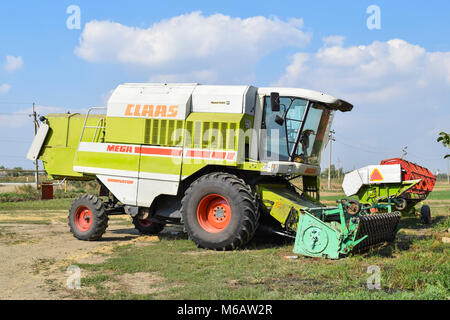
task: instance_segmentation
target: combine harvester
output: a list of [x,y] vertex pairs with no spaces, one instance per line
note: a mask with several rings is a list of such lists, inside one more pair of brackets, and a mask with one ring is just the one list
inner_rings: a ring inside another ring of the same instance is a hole
[[[326,145],[334,113],[352,111],[353,105],[320,92],[291,88],[258,88],[250,86],[213,86],[193,84],[123,84],[112,93],[106,108],[90,108],[86,115],[74,114],[50,114],[41,118],[40,127],[27,156],[31,160],[41,160],[49,176],[55,179],[80,180],[98,180],[107,196],[85,195],[75,200],[70,209],[68,219],[71,232],[79,240],[99,240],[106,231],[109,215],[126,214],[130,215],[136,228],[143,234],[158,234],[166,224],[183,224],[189,236],[199,247],[217,250],[232,250],[243,246],[252,239],[259,225],[275,233],[296,238],[294,252],[308,256],[338,259],[352,252],[394,239],[401,216],[399,212],[374,212],[371,208],[355,206],[353,202],[341,200],[336,207],[326,207],[320,203],[319,180],[321,154]],[[297,189],[291,182],[295,178],[302,178],[301,187]],[[98,110],[106,110],[106,114],[95,114]]]

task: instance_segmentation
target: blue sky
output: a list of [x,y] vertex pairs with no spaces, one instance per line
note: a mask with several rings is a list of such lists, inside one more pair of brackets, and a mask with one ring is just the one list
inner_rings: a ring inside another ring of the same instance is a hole
[[[435,170],[446,171],[446,162],[442,159],[446,150],[436,142],[437,132],[450,130],[450,60],[449,23],[450,1],[283,1],[279,3],[271,1],[129,1],[24,1],[4,2],[0,3],[0,119],[3,124],[0,129],[0,165],[32,168],[32,163],[24,158],[33,136],[32,123],[25,114],[31,111],[31,102],[36,102],[42,113],[80,110],[96,105],[104,105],[110,91],[121,83],[166,80],[212,84],[251,84],[257,86],[277,85],[309,88],[322,91],[354,103],[355,107],[351,113],[337,114],[334,127],[337,133],[333,153],[333,163],[339,161],[346,170],[376,163],[385,158],[400,156],[403,146],[408,146],[408,159]],[[381,11],[381,30],[369,30],[365,24],[369,16],[365,11],[369,5],[377,5]],[[68,30],[66,8],[76,4],[81,9],[81,29]],[[158,43],[141,45],[133,40],[133,35],[143,34],[153,39],[162,30],[167,43],[161,49]],[[251,22],[250,35],[240,33],[247,20]],[[134,52],[124,52],[119,46],[134,48]],[[212,49],[206,53],[197,49],[203,46]],[[146,48],[155,52],[146,56]],[[214,24],[217,19],[223,20],[221,24]]]

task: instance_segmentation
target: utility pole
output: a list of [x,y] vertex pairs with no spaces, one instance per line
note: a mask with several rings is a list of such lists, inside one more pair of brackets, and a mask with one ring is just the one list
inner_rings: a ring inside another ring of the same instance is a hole
[[[32,114],[34,125],[34,131],[36,137],[38,129],[37,114],[35,110],[35,103],[33,103],[32,108],[33,113]],[[39,190],[39,185],[38,166],[38,161],[37,159],[33,162],[35,162],[35,173],[36,189]]]
[[333,138],[333,134],[335,134],[335,131],[331,130],[329,134],[329,160],[328,177],[328,190],[331,190],[331,162],[332,146],[332,142],[336,140]]
[[338,157],[338,161],[337,170],[338,180],[340,180],[340,171],[341,165],[340,160]]
[[450,184],[450,158],[447,158],[447,176],[448,184]]
[[401,159],[405,159],[405,158],[407,154],[407,146],[405,146],[402,151],[402,155]]

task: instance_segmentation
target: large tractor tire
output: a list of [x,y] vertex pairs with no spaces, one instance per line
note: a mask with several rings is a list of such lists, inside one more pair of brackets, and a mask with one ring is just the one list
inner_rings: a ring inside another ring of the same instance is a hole
[[102,200],[96,196],[92,195],[83,195],[74,201],[70,209],[68,218],[70,230],[77,239],[89,241],[99,240],[105,232],[108,225],[108,217],[105,211],[105,207]]
[[259,223],[259,211],[256,197],[250,186],[246,184],[243,180],[234,175],[226,173],[212,173],[204,176],[195,181],[186,191],[182,201],[181,211],[185,229],[191,239],[198,247],[207,249],[220,250],[232,250],[243,246],[252,239]]
[[159,223],[154,222],[144,219],[133,218],[133,223],[135,227],[141,234],[148,235],[155,235],[159,233],[164,229],[164,225]]

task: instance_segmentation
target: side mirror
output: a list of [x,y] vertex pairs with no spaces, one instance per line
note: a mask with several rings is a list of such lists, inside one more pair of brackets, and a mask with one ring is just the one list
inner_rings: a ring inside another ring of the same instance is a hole
[[272,92],[270,95],[271,107],[271,111],[274,112],[279,112],[280,110],[280,104],[279,93],[275,92]]

